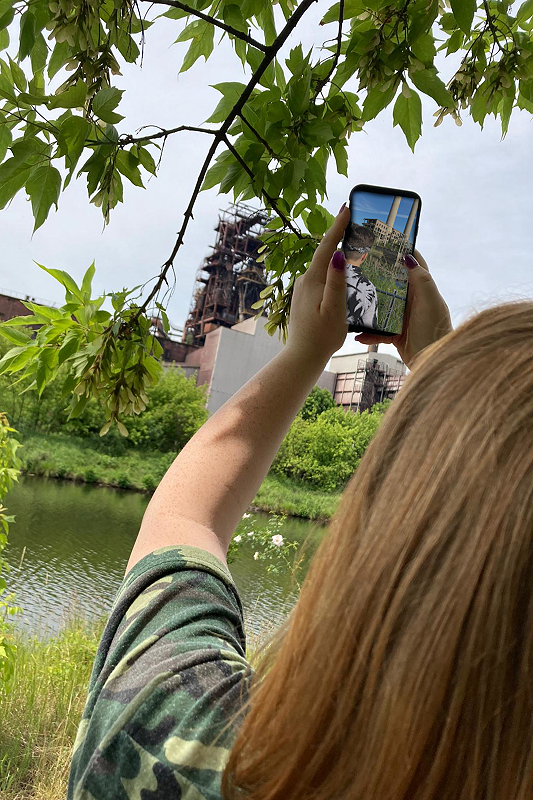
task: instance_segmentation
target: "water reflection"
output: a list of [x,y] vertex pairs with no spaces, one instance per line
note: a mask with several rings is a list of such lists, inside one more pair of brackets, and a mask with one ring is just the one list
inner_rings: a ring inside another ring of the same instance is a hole
[[[11,567],[7,585],[17,593],[17,602],[24,608],[24,614],[16,619],[18,626],[31,633],[50,634],[58,630],[63,620],[74,610],[85,617],[94,618],[107,613],[118,588],[148,500],[147,495],[38,478],[23,478],[8,496],[9,513],[15,514],[17,521],[10,529],[9,544],[4,553]],[[289,574],[269,575],[264,564],[253,560],[253,543],[245,541],[241,557],[230,566],[243,602],[248,630],[253,636],[260,636],[265,630],[276,628],[294,605],[298,593]],[[309,545],[302,574],[322,535],[322,526],[298,520],[287,520],[283,532],[285,539],[302,541],[309,535]],[[268,516],[255,513],[239,525],[243,532],[266,525]]]

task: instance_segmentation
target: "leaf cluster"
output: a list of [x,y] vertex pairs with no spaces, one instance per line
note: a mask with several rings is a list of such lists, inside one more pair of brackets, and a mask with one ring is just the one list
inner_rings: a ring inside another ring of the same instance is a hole
[[[0,360],[0,375],[18,375],[23,392],[35,389],[40,396],[47,386],[61,374],[63,378],[62,395],[69,404],[69,419],[77,417],[85,410],[91,398],[96,398],[105,410],[106,421],[100,435],[106,434],[115,421],[121,435],[128,436],[128,431],[121,418],[146,410],[147,400],[146,389],[159,381],[162,369],[159,359],[163,349],[151,331],[151,323],[131,297],[139,287],[95,298],[91,298],[91,285],[95,269],[93,263],[85,273],[81,286],[65,271],[39,266],[57,280],[65,290],[65,304],[58,309],[26,301],[24,305],[31,313],[0,324],[0,336],[14,345]],[[105,299],[110,300],[113,311],[102,309]]]

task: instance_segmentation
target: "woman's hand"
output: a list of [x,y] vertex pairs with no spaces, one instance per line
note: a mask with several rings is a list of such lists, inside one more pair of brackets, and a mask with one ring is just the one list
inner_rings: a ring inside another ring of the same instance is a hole
[[350,219],[349,209],[344,205],[333,224],[320,243],[306,272],[295,280],[290,310],[288,338],[286,347],[296,352],[300,358],[325,365],[329,359],[344,343],[348,330],[347,324],[345,263],[343,254],[339,252],[332,264],[332,257]]
[[355,337],[356,341],[368,345],[380,343],[391,343],[395,345],[404,363],[410,367],[416,355],[426,347],[439,339],[452,330],[451,318],[448,307],[438,290],[425,261],[416,249],[413,257],[407,257],[406,266],[409,277],[409,288],[402,334],[389,336],[365,333]]

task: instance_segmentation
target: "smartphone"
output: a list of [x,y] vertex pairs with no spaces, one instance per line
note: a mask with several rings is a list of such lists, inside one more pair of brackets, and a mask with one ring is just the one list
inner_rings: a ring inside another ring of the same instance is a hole
[[415,192],[361,184],[353,188],[350,194],[350,208],[351,220],[346,229],[342,247],[346,260],[346,302],[349,331],[391,335],[402,333],[408,290],[408,274],[404,262],[404,255],[414,251],[417,236],[422,199]]

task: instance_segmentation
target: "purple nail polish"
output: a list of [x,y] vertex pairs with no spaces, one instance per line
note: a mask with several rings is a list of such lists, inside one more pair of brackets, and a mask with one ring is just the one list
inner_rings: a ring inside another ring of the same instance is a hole
[[343,203],[338,213],[340,214],[345,208],[346,207],[346,203]]
[[343,252],[338,249],[333,255],[332,261],[332,265],[335,269],[340,270],[344,270],[345,262],[345,258]]
[[418,263],[412,254],[406,254],[404,257],[404,262],[407,268],[412,269],[420,265]]

